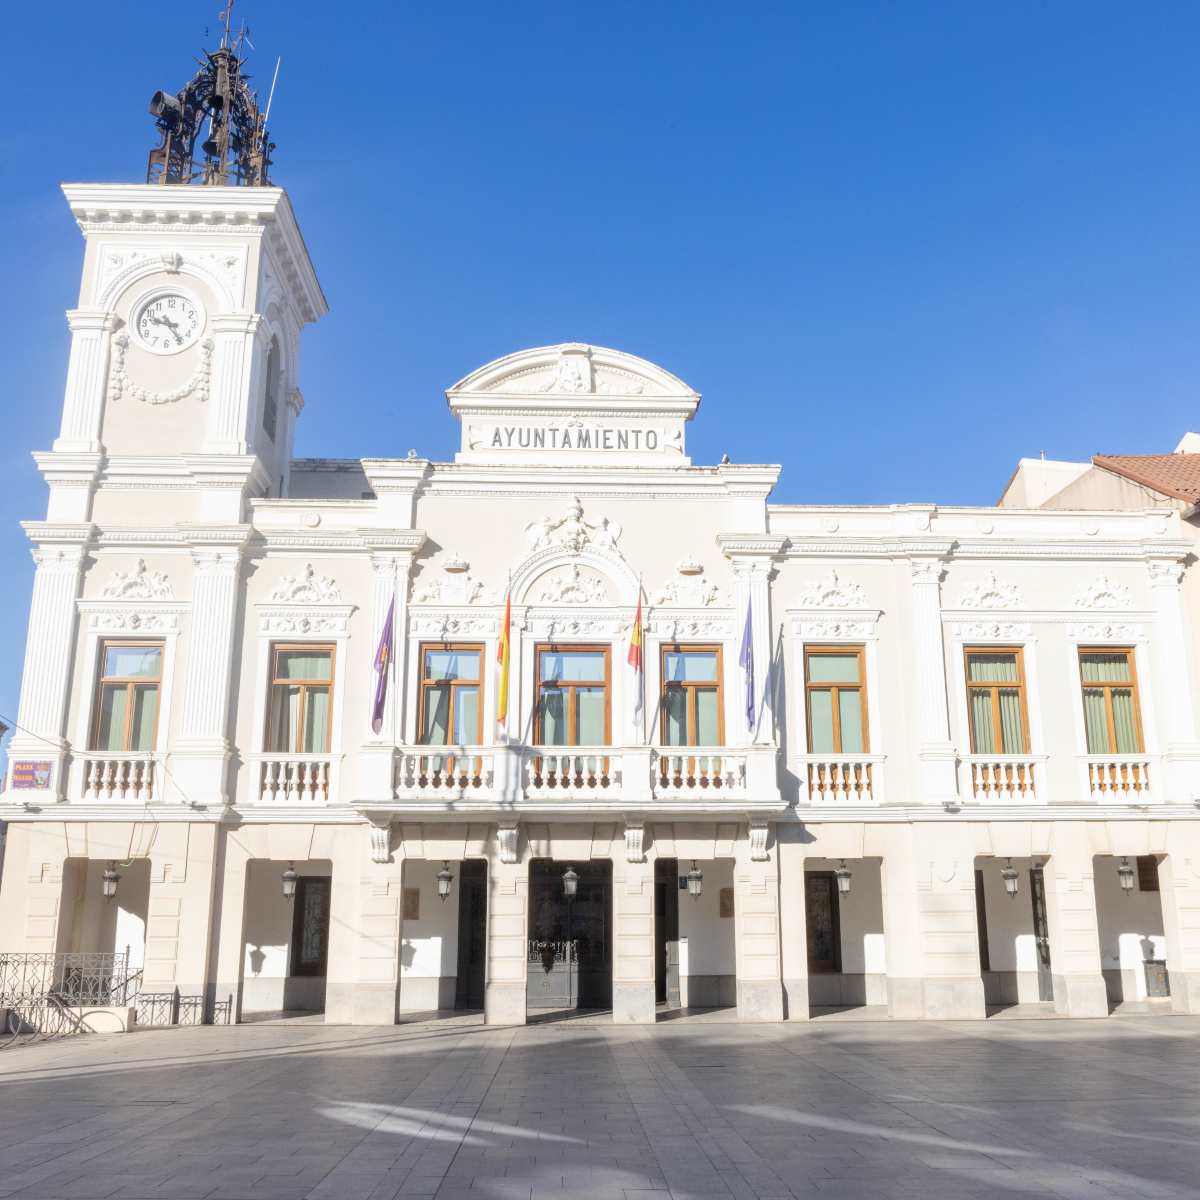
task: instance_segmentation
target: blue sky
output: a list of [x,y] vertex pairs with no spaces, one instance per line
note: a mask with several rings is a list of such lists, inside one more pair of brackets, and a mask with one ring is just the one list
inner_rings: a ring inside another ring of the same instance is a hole
[[[276,180],[289,189],[333,311],[306,335],[298,454],[451,456],[457,434],[440,392],[475,366],[516,348],[573,339],[620,347],[664,364],[705,395],[688,440],[693,459],[784,463],[780,501],[992,503],[1019,456],[1164,451],[1200,419],[1195,402],[1200,366],[1197,231],[1200,7],[1178,4],[532,3],[320,3],[244,0],[260,79],[284,58],[271,126],[278,144]],[[9,13],[8,117],[0,128],[1,329],[5,387],[0,553],[8,584],[1,593],[0,712],[14,715],[32,568],[17,520],[44,515],[44,490],[28,455],[55,437],[68,350],[63,311],[74,303],[82,245],[56,186],[62,180],[140,181],[154,136],[145,105],[152,90],[182,86],[219,3],[65,3]]]

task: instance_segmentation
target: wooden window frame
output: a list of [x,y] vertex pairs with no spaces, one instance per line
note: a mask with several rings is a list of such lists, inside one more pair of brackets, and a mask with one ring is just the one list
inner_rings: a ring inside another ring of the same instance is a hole
[[[450,687],[450,714],[452,723],[455,710],[456,691],[461,687],[477,687],[479,697],[476,735],[475,742],[466,744],[481,745],[483,738],[483,715],[486,647],[481,643],[429,641],[419,643],[418,707],[416,735],[418,744],[424,746],[436,745],[423,741],[426,725],[427,694],[435,687]],[[474,652],[479,653],[479,678],[473,681],[436,681],[426,678],[426,652],[432,650]],[[448,741],[444,745],[451,748],[459,743]]]
[[[1109,646],[1079,645],[1077,654],[1080,686],[1080,702],[1083,706],[1083,694],[1085,690],[1104,689],[1106,727],[1109,749],[1095,753],[1111,755],[1122,754],[1116,748],[1116,733],[1112,699],[1112,689],[1127,689],[1131,691],[1138,748],[1132,754],[1145,754],[1145,742],[1141,716],[1140,691],[1138,681],[1135,648],[1130,646]],[[1124,656],[1129,668],[1129,679],[1124,681],[1101,682],[1083,681],[1083,658],[1088,655]],[[1084,717],[1084,733],[1086,750],[1086,711]]]
[[[263,743],[268,755],[300,755],[309,754],[325,756],[331,753],[335,696],[336,659],[337,649],[336,643],[272,642],[269,647],[267,693],[267,708]],[[303,746],[307,708],[305,693],[312,687],[327,687],[329,696],[329,718],[325,749],[318,751],[308,751],[292,748],[281,750],[270,749],[273,708],[277,687],[295,686],[300,688],[302,693],[299,709],[299,719],[293,740],[295,745]],[[309,654],[327,652],[329,656],[329,671],[326,680],[291,680],[279,678],[276,671],[277,657],[280,652],[303,652]]]
[[[93,753],[127,754],[132,753],[152,753],[157,744],[158,724],[161,714],[165,645],[163,641],[119,638],[103,639],[99,642],[97,676],[94,690],[93,717],[89,744]],[[125,709],[124,744],[120,750],[104,751],[99,748],[99,734],[102,715],[102,700],[104,687],[110,684],[119,684],[125,687]],[[159,650],[159,670],[156,677],[139,677],[107,676],[104,669],[108,649],[122,647],[145,649],[153,648]],[[132,751],[128,744],[132,728],[133,700],[138,686],[146,687],[152,684],[157,690],[158,696],[151,739],[152,748],[148,751]]]
[[[580,688],[603,687],[605,703],[605,746],[611,746],[611,716],[612,702],[611,679],[611,644],[579,644],[539,643],[535,646],[534,659],[535,684],[533,718],[533,731],[534,745],[542,745],[539,714],[543,692],[549,685],[542,680],[541,665],[543,653],[601,653],[604,657],[604,680],[577,680],[559,686],[570,694]],[[568,740],[564,745],[549,747],[552,751],[578,747],[577,734],[576,706],[574,695],[569,695],[566,709],[568,729]]]
[[[840,644],[810,644],[804,647],[804,684],[807,749],[809,754],[818,754],[870,753],[870,736],[868,710],[865,644]],[[859,692],[863,747],[862,751],[854,752],[841,750],[840,705],[840,695],[833,696],[832,711],[835,748],[828,752],[818,752],[813,749],[811,695],[813,691],[831,691],[837,694],[843,688],[850,689],[855,686]],[[809,663],[811,658],[830,655],[843,656],[854,655],[858,663],[859,682],[854,685],[810,681]]]
[[[682,643],[673,642],[660,644],[660,737],[662,746],[667,749],[667,710],[666,701],[669,690],[673,688],[683,690],[687,699],[686,716],[687,747],[694,747],[700,744],[695,740],[697,729],[696,694],[702,690],[715,691],[717,698],[717,747],[723,747],[725,739],[724,702],[723,647],[717,643]],[[716,655],[716,677],[714,681],[671,681],[667,680],[666,661],[667,653],[711,653]]]
[[[972,754],[986,753],[975,750],[976,742],[973,709],[971,698],[973,690],[990,690],[993,728],[1003,741],[999,694],[1001,690],[1018,690],[1022,732],[1025,748],[1022,752],[1003,749],[992,753],[1004,755],[1029,755],[1031,746],[1029,724],[1023,647],[978,645],[970,645],[963,648],[963,664],[967,703],[968,729]],[[972,682],[970,676],[970,659],[971,655],[987,657],[1015,657],[1018,677],[1017,681],[1011,683],[981,682]]]

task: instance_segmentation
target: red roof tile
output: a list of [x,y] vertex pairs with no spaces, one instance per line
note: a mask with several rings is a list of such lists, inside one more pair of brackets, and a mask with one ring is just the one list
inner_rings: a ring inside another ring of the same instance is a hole
[[1106,469],[1165,495],[1190,503],[1200,502],[1200,453],[1173,453],[1158,455],[1095,455],[1092,459],[1093,465]]

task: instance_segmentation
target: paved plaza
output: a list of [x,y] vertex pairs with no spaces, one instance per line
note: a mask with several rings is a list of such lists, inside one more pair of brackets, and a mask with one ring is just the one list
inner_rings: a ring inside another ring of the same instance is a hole
[[463,1019],[374,1029],[299,1022],[152,1031],[15,1047],[0,1054],[0,1197],[40,1198],[212,1198],[216,1200],[388,1200],[409,1197],[472,1200],[609,1197],[619,1200],[780,1197],[846,1198],[1200,1197],[1200,1018],[1118,1016],[1107,1020],[952,1023],[817,1022],[792,1026],[680,1021],[630,1028],[588,1018],[505,1030]]

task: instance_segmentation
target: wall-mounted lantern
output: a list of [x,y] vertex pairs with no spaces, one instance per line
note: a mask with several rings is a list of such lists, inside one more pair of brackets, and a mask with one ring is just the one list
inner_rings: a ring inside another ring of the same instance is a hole
[[703,874],[701,870],[698,866],[696,860],[693,860],[692,866],[686,876],[687,890],[689,894],[693,899],[697,899],[701,896],[703,884]]
[[437,889],[439,897],[443,902],[447,899],[450,893],[453,879],[453,875],[449,869],[448,862],[444,860],[443,865],[437,874]]
[[573,899],[577,892],[579,878],[578,873],[569,865],[562,878],[564,896],[568,899]]
[[295,870],[294,862],[289,862],[287,867],[281,876],[282,894],[286,901],[291,901],[295,898],[299,877],[299,873]]
[[1127,856],[1123,856],[1118,865],[1117,869],[1120,885],[1124,893],[1128,895],[1132,892],[1134,887],[1135,873],[1133,866],[1131,865]]
[[836,882],[839,894],[843,896],[848,895],[851,889],[852,872],[847,868],[844,858],[833,872]]
[[117,894],[118,886],[121,876],[117,869],[116,861],[109,861],[102,874],[102,893],[105,899],[111,899]]
[[1001,870],[1001,875],[1006,892],[1010,898],[1015,898],[1019,890],[1019,873],[1013,866],[1010,856]]

